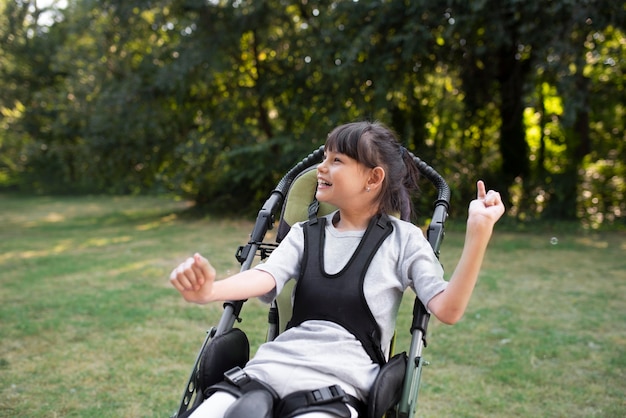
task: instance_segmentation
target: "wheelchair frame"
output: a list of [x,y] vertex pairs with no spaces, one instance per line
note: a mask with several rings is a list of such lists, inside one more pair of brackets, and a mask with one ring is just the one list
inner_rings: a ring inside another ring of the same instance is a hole
[[[271,193],[259,211],[248,243],[237,250],[236,257],[241,265],[240,272],[250,269],[257,255],[264,259],[276,245],[264,243],[266,232],[273,229],[276,218],[275,214],[281,210],[290,187],[298,175],[322,161],[325,146],[321,146],[288,171]],[[412,324],[410,329],[411,339],[401,398],[391,414],[387,413],[385,417],[404,418],[414,417],[417,406],[417,401],[422,369],[425,363],[421,353],[426,345],[426,336],[430,314],[416,296],[414,303]],[[232,329],[235,323],[240,320],[239,315],[246,300],[241,301],[228,301],[224,303],[224,310],[216,327],[209,329],[197,357],[181,399],[178,410],[171,418],[177,417],[202,402],[198,379],[198,370],[203,353],[214,338]],[[430,224],[427,230],[427,239],[438,258],[444,236],[444,227],[448,216],[450,197],[450,190],[445,180],[431,167],[414,154],[409,152],[421,173],[436,187],[438,194]],[[269,311],[268,341],[274,339],[279,332],[278,309],[274,301]]]

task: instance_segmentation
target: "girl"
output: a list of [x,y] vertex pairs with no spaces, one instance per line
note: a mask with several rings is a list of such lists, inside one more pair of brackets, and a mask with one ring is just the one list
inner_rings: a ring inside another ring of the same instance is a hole
[[[452,325],[462,317],[471,296],[494,225],[505,211],[499,193],[486,190],[482,181],[477,182],[477,198],[470,203],[464,249],[449,282],[444,280],[441,266],[419,228],[392,215],[399,214],[408,219],[408,195],[417,185],[418,169],[390,130],[380,123],[356,122],[337,127],[328,135],[323,162],[317,167],[318,186],[315,197],[321,202],[327,202],[337,207],[337,211],[314,222],[295,224],[281,244],[262,265],[215,282],[216,272],[207,259],[197,253],[175,268],[170,275],[171,283],[187,301],[202,304],[215,301],[242,300],[257,297],[266,302],[271,302],[290,278],[298,278],[294,306],[294,317],[287,330],[273,341],[263,344],[244,369],[245,376],[268,386],[280,399],[297,391],[308,391],[338,385],[353,399],[365,401],[390,342],[395,326],[395,319],[404,290],[410,286],[428,310],[442,322]],[[194,412],[192,417],[225,417],[237,407],[236,396],[218,390]],[[357,417],[357,412],[351,404],[343,409],[299,414],[298,417]],[[336,288],[329,292],[325,286],[338,287],[346,303],[334,303]]]

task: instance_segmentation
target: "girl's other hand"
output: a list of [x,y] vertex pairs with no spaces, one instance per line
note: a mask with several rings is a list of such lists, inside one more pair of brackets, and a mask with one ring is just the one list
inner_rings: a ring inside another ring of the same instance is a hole
[[216,270],[207,259],[196,253],[178,266],[171,272],[169,279],[171,283],[181,294],[186,301],[197,303],[205,303],[211,300],[211,295],[216,275]]

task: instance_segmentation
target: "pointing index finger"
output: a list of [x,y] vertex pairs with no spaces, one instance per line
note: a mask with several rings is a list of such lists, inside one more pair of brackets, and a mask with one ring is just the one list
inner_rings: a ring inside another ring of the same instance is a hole
[[481,200],[485,199],[486,195],[486,190],[484,182],[481,180],[480,179],[477,183],[477,199]]

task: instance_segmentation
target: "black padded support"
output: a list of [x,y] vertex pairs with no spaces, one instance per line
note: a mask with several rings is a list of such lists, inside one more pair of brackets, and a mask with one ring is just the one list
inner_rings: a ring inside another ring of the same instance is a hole
[[220,391],[228,393],[238,399],[225,412],[224,418],[243,418],[247,417],[272,418],[274,414],[274,407],[279,398],[277,394],[270,386],[259,380],[250,377],[240,367],[236,367],[224,373],[224,380],[204,390],[204,395],[207,398]]
[[262,418],[273,418],[273,412],[274,400],[270,392],[263,390],[254,390],[244,394],[225,411],[224,418],[243,418],[247,417]]
[[201,358],[198,373],[198,389],[202,394],[208,387],[224,380],[224,373],[235,367],[244,367],[249,359],[249,343],[247,337],[244,332],[236,328],[234,328],[214,338],[207,346]]
[[404,351],[392,357],[381,369],[374,382],[370,391],[368,405],[367,418],[382,418],[384,414],[400,401],[407,362],[407,356]]

